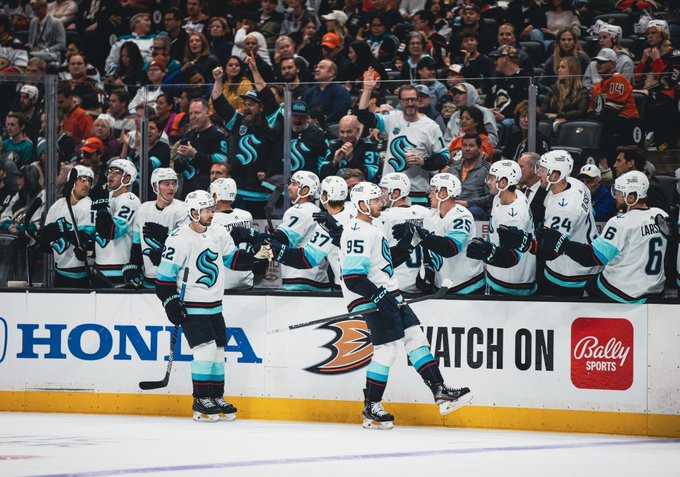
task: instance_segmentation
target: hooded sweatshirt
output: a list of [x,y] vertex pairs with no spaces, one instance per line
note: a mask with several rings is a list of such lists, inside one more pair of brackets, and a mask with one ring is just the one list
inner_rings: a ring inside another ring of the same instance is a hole
[[[483,113],[484,122],[488,135],[489,142],[494,146],[498,146],[498,133],[496,120],[492,112],[487,108],[481,105],[479,96],[474,86],[467,83],[459,83],[464,86],[467,92],[467,100],[466,107],[475,106]],[[448,123],[447,128],[444,134],[444,140],[448,143],[453,139],[462,135],[460,127],[460,111],[456,111],[451,117]]]

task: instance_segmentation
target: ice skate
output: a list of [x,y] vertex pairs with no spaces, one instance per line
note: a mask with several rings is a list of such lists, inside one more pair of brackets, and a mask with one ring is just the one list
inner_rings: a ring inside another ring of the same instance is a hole
[[194,398],[194,400],[192,408],[194,412],[193,419],[198,422],[215,422],[219,420],[220,409],[218,407],[211,398]]
[[369,429],[373,429],[388,430],[393,428],[394,417],[385,411],[379,402],[375,402],[365,401],[365,407],[363,413],[364,420],[363,423],[363,427]]
[[231,404],[227,402],[221,397],[219,398],[214,398],[213,400],[214,404],[218,407],[219,411],[219,420],[226,421],[233,421],[236,419],[236,415],[237,409]]
[[473,396],[469,388],[465,387],[457,389],[449,388],[444,385],[444,383],[433,385],[430,386],[434,396],[435,402],[439,406],[440,414],[444,416],[455,411],[472,400]]

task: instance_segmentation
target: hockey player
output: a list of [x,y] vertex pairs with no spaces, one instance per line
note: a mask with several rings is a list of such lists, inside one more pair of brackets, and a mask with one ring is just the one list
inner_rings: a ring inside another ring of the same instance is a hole
[[[254,258],[267,257],[266,246],[257,251],[265,253],[253,256],[236,248],[230,235],[224,227],[210,227],[216,206],[209,192],[200,190],[189,193],[185,200],[186,211],[191,221],[173,230],[166,241],[162,258],[156,277],[156,294],[162,302],[169,320],[177,326],[182,325],[184,334],[193,352],[192,372],[194,421],[235,420],[236,408],[224,400],[224,348],[227,343],[225,323],[222,313],[222,305],[224,285],[224,266],[236,270],[250,270]],[[179,292],[185,267],[189,269],[184,298],[180,303]]]
[[603,270],[588,282],[586,289],[589,295],[598,297],[621,303],[642,304],[650,297],[660,296],[663,292],[665,283],[664,262],[667,241],[656,224],[656,216],[669,217],[662,209],[647,207],[646,200],[649,181],[644,173],[632,170],[616,179],[612,190],[618,207],[627,211],[610,219],[603,228],[603,234],[590,243],[580,243],[558,229],[548,229],[544,231],[540,247],[552,251],[557,255],[565,255],[585,267],[604,266]]
[[176,199],[178,177],[175,171],[169,168],[160,168],[153,170],[150,181],[153,192],[157,194],[156,200],[144,202],[139,208],[133,230],[130,263],[123,267],[125,282],[136,288],[141,286],[151,289],[155,288],[155,281],[157,268],[160,263],[164,244],[170,231],[182,223],[187,221],[186,213],[183,201]]
[[[436,287],[441,287],[443,282],[447,280],[451,282],[450,293],[461,294],[468,294],[481,291],[485,285],[483,263],[467,257],[465,251],[470,239],[476,235],[475,223],[471,213],[464,207],[456,202],[456,198],[462,191],[460,180],[451,173],[441,173],[434,176],[431,180],[430,202],[433,209],[425,218],[423,227],[415,227],[424,250],[429,253],[431,261],[435,270],[434,283]],[[400,238],[404,232],[404,227],[398,224],[393,228],[395,237]]]
[[[591,243],[597,237],[597,230],[594,223],[590,193],[586,186],[580,181],[570,177],[573,166],[573,159],[567,151],[554,150],[542,155],[537,166],[536,172],[541,181],[541,188],[536,192],[537,197],[532,203],[532,211],[539,210],[538,216],[544,215],[543,222],[544,226],[568,235],[571,239],[583,243]],[[549,250],[544,254],[539,246],[539,262],[545,261],[544,276],[539,281],[539,290],[541,294],[564,296],[581,296],[588,280],[601,270],[597,263],[586,267],[567,256],[555,256]]]
[[[390,246],[394,246],[398,241],[393,235],[392,229],[394,225],[402,223],[410,223],[416,226],[422,227],[424,218],[430,211],[425,207],[418,205],[412,205],[409,197],[411,186],[410,180],[406,174],[398,172],[383,175],[379,185],[386,197],[387,207],[381,214],[380,220],[384,225],[384,232]],[[411,253],[410,258],[394,269],[400,291],[408,293],[417,293],[421,290],[415,285],[424,259],[422,247],[416,245]]]
[[[213,218],[213,223],[224,227],[229,233],[235,227],[252,228],[253,217],[250,212],[242,209],[232,208],[232,204],[237,195],[237,189],[236,182],[230,178],[220,178],[211,183],[209,191],[216,203],[216,212]],[[225,290],[240,290],[252,288],[254,275],[253,270],[239,271],[234,271],[226,269],[224,280]]]
[[[70,173],[69,179],[64,190],[64,196],[56,201],[48,211],[44,224],[36,238],[41,250],[52,250],[55,262],[54,286],[62,288],[87,288],[91,286],[86,263],[88,252],[94,251],[94,239],[95,231],[90,211],[91,201],[88,195],[94,180],[94,173],[90,168],[76,164]],[[69,200],[77,226],[79,236],[76,240],[73,223],[66,200]]]
[[392,429],[394,417],[384,410],[381,403],[388,379],[389,371],[396,357],[398,342],[402,341],[411,363],[431,390],[442,415],[452,412],[470,401],[473,397],[468,388],[453,389],[446,387],[437,363],[430,352],[427,340],[420,326],[418,318],[408,305],[400,304],[403,300],[394,275],[394,266],[407,258],[414,232],[406,233],[398,245],[390,249],[381,228],[374,225],[373,221],[379,219],[384,203],[383,193],[377,185],[362,181],[351,190],[351,200],[357,209],[358,216],[345,227],[341,237],[340,252],[343,274],[343,295],[349,311],[365,311],[364,318],[371,333],[371,338],[374,348],[372,360],[368,368],[364,392],[365,402],[363,414],[365,428]]
[[487,284],[494,293],[513,295],[533,295],[536,290],[535,278],[536,270],[536,255],[500,247],[498,232],[500,226],[512,226],[531,234],[533,233],[533,220],[526,196],[516,189],[521,177],[521,168],[517,162],[509,160],[501,160],[492,164],[486,181],[490,191],[494,196],[491,217],[489,223],[489,241],[478,238],[473,239],[468,245],[466,253],[468,257],[487,263],[486,272]]
[[130,160],[117,158],[111,161],[109,165],[107,188],[99,186],[93,188],[89,195],[92,199],[91,207],[96,230],[95,269],[113,283],[123,283],[123,269],[130,261],[134,224],[137,212],[141,204],[139,199],[136,195],[129,191],[137,176],[136,168]]

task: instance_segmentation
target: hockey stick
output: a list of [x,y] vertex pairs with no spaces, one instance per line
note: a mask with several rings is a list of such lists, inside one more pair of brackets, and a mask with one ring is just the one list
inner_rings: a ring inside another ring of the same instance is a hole
[[680,241],[680,234],[678,230],[678,225],[669,218],[671,217],[666,217],[660,213],[655,216],[655,225],[659,228],[659,232],[668,240],[676,243]]
[[[168,358],[168,363],[165,375],[163,379],[159,381],[144,381],[138,383],[141,390],[150,390],[163,388],[168,385],[171,371],[174,359],[174,354],[178,336],[179,325],[175,325],[172,336]],[[189,272],[188,266],[184,271],[183,279],[179,299],[180,303],[183,303]]]
[[[343,319],[347,319],[367,314],[366,310],[362,311],[356,311],[311,321],[292,325],[282,328],[272,330],[267,332],[267,334],[274,334],[286,331],[294,330],[300,328],[321,324]],[[435,293],[420,297],[408,300],[406,300],[399,304],[400,307],[428,300],[439,299],[445,296],[448,292],[452,283],[447,279],[443,284]],[[370,313],[374,312],[376,310],[372,310]]]
[[274,228],[272,220],[272,213],[277,201],[281,196],[283,192],[283,186],[276,186],[264,208],[265,217],[269,228],[269,232],[271,235],[274,231]]
[[27,232],[32,218],[36,211],[41,207],[43,202],[40,197],[35,197],[26,211],[23,220],[24,230],[27,246],[25,252],[27,280],[28,287],[32,287],[32,273],[31,266],[30,247],[32,244],[33,239]]
[[[71,199],[73,193],[73,189],[78,178],[77,173],[74,167],[71,171],[64,195],[72,225],[74,230],[77,247],[82,250],[87,254],[81,243],[78,231],[78,225],[72,208]],[[86,255],[84,262],[84,265],[90,286],[96,288],[94,283],[92,271]]]

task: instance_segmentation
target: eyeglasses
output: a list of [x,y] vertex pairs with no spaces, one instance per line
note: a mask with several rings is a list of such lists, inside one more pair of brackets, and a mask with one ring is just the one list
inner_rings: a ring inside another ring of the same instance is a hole
[[417,96],[416,98],[399,98],[400,101],[406,103],[414,103],[418,101],[418,100]]
[[161,47],[153,46],[152,45],[151,50],[165,50],[168,48],[166,47]]

